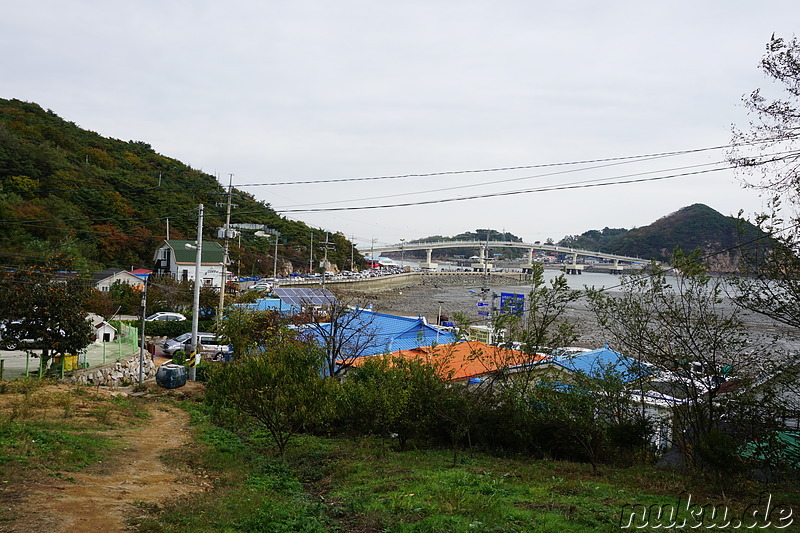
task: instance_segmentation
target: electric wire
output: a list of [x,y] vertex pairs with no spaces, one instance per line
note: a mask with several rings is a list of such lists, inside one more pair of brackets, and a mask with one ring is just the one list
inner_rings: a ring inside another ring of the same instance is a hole
[[592,188],[617,185],[659,181],[728,170],[734,167],[726,167],[654,177],[622,180],[612,182],[571,185],[564,185],[548,186],[539,188],[468,196],[433,200],[366,206],[356,206],[321,208],[305,209],[287,209],[272,207],[277,213],[307,213],[341,211],[367,210],[439,204],[471,200],[511,196],[526,194],[564,190]]

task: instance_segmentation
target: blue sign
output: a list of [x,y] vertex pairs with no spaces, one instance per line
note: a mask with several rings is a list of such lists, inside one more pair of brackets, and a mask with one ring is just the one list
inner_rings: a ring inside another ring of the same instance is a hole
[[477,305],[479,307],[484,307],[489,305],[488,303],[484,302],[478,302]]
[[524,311],[524,302],[525,298],[524,294],[508,293],[500,293],[500,314],[507,314],[522,315]]
[[486,316],[488,317],[490,313],[487,311],[478,311],[478,315],[482,316]]

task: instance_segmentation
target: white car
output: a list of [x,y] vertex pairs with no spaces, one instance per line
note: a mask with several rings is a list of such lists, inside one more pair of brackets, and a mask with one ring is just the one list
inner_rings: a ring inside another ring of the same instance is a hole
[[171,312],[157,312],[145,318],[145,321],[149,322],[152,321],[184,321],[188,319],[185,316],[179,313]]

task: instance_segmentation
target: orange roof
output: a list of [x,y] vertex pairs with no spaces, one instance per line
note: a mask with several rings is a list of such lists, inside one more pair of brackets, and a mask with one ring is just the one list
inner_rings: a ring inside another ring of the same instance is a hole
[[[405,358],[414,359],[438,365],[440,375],[448,381],[459,381],[492,373],[499,369],[512,367],[528,363],[538,362],[548,357],[538,354],[532,356],[521,351],[490,345],[475,341],[466,341],[457,343],[418,348],[393,352],[387,355],[373,357]],[[354,361],[354,366],[360,366],[369,357],[362,357]]]

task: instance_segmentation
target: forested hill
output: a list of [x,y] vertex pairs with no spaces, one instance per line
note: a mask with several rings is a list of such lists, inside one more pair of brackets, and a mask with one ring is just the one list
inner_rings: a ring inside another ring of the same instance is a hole
[[559,244],[582,249],[668,261],[677,246],[687,253],[699,248],[705,255],[715,254],[708,259],[714,268],[720,270],[731,270],[735,268],[737,247],[740,243],[762,235],[756,227],[746,223],[741,226],[736,218],[724,215],[703,204],[695,204],[683,208],[654,222],[650,225],[630,230],[606,228],[602,230],[592,230],[579,235],[565,237]]
[[[83,129],[34,103],[0,99],[0,264],[5,267],[39,262],[51,254],[60,252],[76,259],[79,270],[90,272],[109,267],[151,267],[154,250],[165,237],[168,218],[171,239],[195,239],[198,204],[204,203],[204,236],[213,237],[225,221],[224,190],[214,177],[154,151],[146,142],[110,139]],[[307,265],[312,231],[317,247],[324,241],[324,232],[284,218],[246,192],[234,190],[234,203],[238,206],[232,213],[232,222],[265,224],[281,233],[279,268],[289,267],[283,262],[289,259],[298,269]],[[244,272],[271,272],[272,242],[243,231],[241,250],[235,248],[232,255]],[[337,248],[328,252],[331,260],[343,267],[349,264],[351,245],[341,234],[330,236]],[[321,246],[314,255],[321,257]]]

